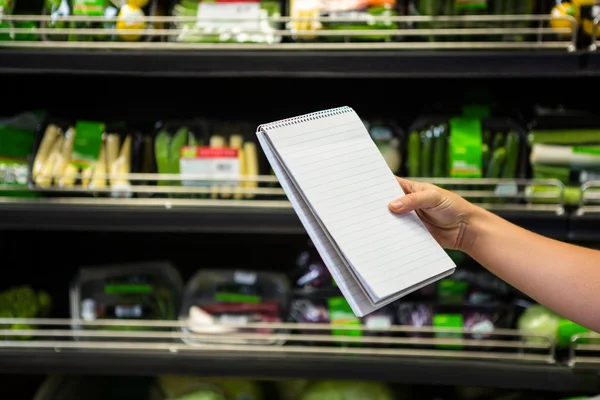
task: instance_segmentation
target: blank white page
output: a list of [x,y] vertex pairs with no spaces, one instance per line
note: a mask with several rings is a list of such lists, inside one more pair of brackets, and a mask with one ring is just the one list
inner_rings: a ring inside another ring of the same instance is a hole
[[309,208],[321,223],[347,263],[362,284],[363,289],[374,304],[393,298],[407,290],[412,291],[426,283],[451,273],[456,266],[431,235],[414,212],[401,216],[391,213],[388,208],[389,201],[402,196],[403,192],[360,119],[352,109],[343,107],[261,126],[259,130],[265,134],[291,179],[300,190]]

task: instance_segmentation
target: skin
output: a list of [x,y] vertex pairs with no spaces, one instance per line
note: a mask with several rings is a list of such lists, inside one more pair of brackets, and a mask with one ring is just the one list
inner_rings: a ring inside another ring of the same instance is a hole
[[600,332],[600,252],[550,239],[521,228],[467,201],[458,195],[433,185],[397,178],[406,195],[389,203],[390,211],[399,214],[415,211],[442,247],[462,251],[470,256],[491,272],[560,315],[594,331]]

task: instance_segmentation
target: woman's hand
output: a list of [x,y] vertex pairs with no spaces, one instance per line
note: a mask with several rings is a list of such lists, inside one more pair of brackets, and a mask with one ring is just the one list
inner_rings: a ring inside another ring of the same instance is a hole
[[391,211],[398,214],[402,214],[415,211],[428,229],[441,246],[445,248],[459,250],[468,253],[478,235],[470,225],[471,216],[480,209],[457,195],[431,184],[412,181],[401,178],[397,178],[405,194],[402,198],[393,201],[388,205]]

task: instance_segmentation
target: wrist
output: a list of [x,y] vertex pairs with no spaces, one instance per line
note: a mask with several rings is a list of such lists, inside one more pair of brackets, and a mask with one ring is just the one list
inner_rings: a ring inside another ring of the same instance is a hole
[[494,216],[482,208],[469,203],[470,208],[467,213],[467,217],[462,229],[459,246],[459,250],[472,257],[474,256],[474,252],[486,225],[490,223],[489,219]]

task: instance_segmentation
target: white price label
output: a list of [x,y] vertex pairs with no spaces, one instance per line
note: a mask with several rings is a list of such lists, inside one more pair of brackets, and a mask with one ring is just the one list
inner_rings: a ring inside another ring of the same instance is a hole
[[366,322],[366,327],[369,328],[381,328],[383,329],[391,327],[392,323],[391,319],[387,316],[370,316],[372,317],[367,317]]
[[207,178],[206,180],[185,180],[181,182],[185,186],[211,186],[215,185],[226,186],[238,186],[240,177],[240,164],[237,149],[229,148],[193,147],[184,147],[181,152],[180,165],[180,170],[183,175],[200,175]]
[[142,307],[139,305],[127,306],[115,306],[115,316],[118,318],[123,318],[127,319],[136,318],[140,318],[142,315]]
[[500,196],[509,197],[516,196],[518,193],[518,187],[516,183],[512,182],[507,182],[509,183],[501,183],[496,186],[494,191],[495,195]]
[[223,314],[222,314],[219,318],[219,323],[223,324],[242,325],[247,324],[248,322],[248,316],[246,315]]
[[259,2],[252,3],[250,2],[227,2],[223,3],[213,2],[200,2],[198,9],[197,16],[198,20],[196,24],[197,28],[202,29],[210,33],[210,31],[224,32],[258,31],[260,27],[261,8]]
[[255,283],[256,281],[256,273],[252,272],[239,271],[235,271],[234,274],[234,282],[244,285],[251,285]]

